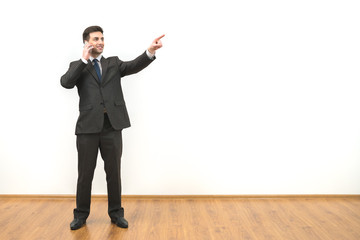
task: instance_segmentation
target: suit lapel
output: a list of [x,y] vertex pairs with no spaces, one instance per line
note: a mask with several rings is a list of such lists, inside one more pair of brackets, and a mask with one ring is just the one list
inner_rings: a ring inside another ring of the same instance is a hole
[[101,83],[103,86],[106,82],[106,76],[108,65],[108,60],[103,57],[101,59],[102,75],[101,79],[102,79]]
[[94,66],[93,66],[91,61],[89,60],[88,59],[88,64],[87,64],[88,66],[86,67],[87,69],[91,74],[96,82],[99,83],[99,80],[96,72]]

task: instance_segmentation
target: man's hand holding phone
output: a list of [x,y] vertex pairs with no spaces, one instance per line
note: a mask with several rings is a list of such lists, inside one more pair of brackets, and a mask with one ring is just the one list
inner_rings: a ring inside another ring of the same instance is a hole
[[89,41],[85,41],[85,43],[82,56],[85,60],[88,60],[90,58],[92,50],[95,47],[87,42]]

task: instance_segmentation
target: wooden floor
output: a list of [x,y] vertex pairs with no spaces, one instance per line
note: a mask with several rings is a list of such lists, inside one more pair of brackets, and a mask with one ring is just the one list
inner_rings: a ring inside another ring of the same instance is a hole
[[71,198],[0,198],[0,240],[17,240],[90,239],[103,240],[107,239],[156,240],[203,240],[231,240],[236,239],[277,240],[297,240],[360,240],[360,198],[182,198],[154,199],[138,198],[125,198],[123,204],[125,211],[125,216],[129,223],[129,229],[122,229],[111,223],[107,213],[107,200],[103,198],[93,198],[91,212],[86,224],[83,228],[75,231],[70,231],[69,224],[72,219],[72,210],[75,204],[75,200]]

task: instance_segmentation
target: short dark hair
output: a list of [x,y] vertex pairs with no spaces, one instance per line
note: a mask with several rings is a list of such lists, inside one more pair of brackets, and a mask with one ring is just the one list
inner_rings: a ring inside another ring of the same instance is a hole
[[85,43],[85,41],[88,41],[90,37],[90,33],[95,32],[99,32],[103,33],[103,29],[99,26],[91,26],[89,27],[88,27],[84,30],[83,35],[83,43]]

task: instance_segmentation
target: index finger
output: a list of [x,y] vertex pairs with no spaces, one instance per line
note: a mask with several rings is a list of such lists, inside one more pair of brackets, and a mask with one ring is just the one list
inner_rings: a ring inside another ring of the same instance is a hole
[[155,39],[157,41],[164,37],[166,35],[164,34],[159,37]]

